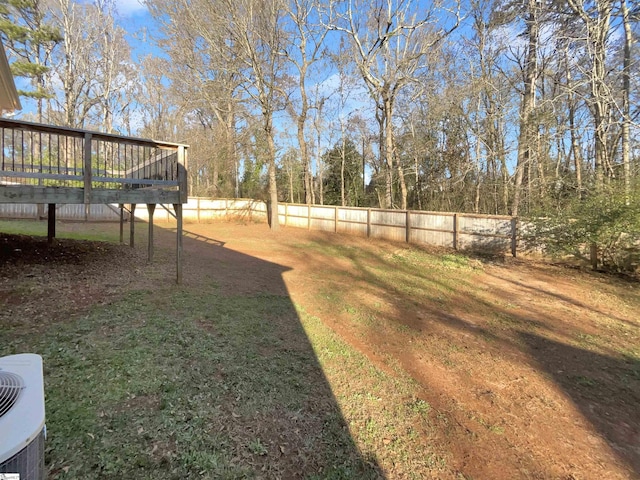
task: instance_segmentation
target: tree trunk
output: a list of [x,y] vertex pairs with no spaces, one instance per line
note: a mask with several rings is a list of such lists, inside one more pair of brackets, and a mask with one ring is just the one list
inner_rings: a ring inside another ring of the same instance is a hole
[[594,1],[598,16],[593,16],[586,10],[587,5],[576,0],[568,0],[569,5],[585,24],[588,37],[587,46],[591,62],[591,70],[589,74],[589,80],[591,91],[591,108],[594,121],[594,163],[596,191],[602,191],[604,184],[604,168],[608,165],[607,134],[610,109],[610,101],[609,90],[606,80],[607,73],[606,56],[607,42],[609,34],[612,5],[612,0],[598,0]]
[[602,190],[604,186],[604,168],[607,163],[607,123],[610,108],[608,98],[606,80],[606,41],[609,30],[610,8],[606,8],[610,1],[606,0],[605,5],[599,4],[599,21],[589,29],[593,51],[592,79],[591,83],[594,106],[595,148],[595,158],[596,190]]
[[341,206],[346,206],[345,199],[345,133],[343,127],[342,137],[341,160],[341,180],[340,184],[341,194]]
[[214,198],[220,197],[219,196],[219,159],[215,159],[217,160],[212,161],[212,171],[210,180],[212,185],[212,191],[206,193]]
[[508,215],[509,195],[509,175],[505,155],[501,155],[501,160],[502,186],[502,210],[501,214]]
[[305,125],[307,117],[308,107],[308,102],[304,80],[305,76],[305,72],[301,72],[299,85],[301,100],[301,110],[297,120],[297,134],[303,169],[303,175],[305,195],[305,204],[312,204],[312,179],[310,171],[310,161],[305,134]]
[[623,23],[625,34],[624,49],[623,72],[623,99],[622,112],[624,116],[622,126],[622,156],[624,176],[624,187],[625,201],[628,205],[630,201],[631,191],[631,174],[630,151],[630,126],[631,122],[630,111],[630,86],[631,50],[633,39],[628,8],[626,0],[621,0],[621,7],[623,18]]
[[234,195],[237,199],[239,195],[238,160],[238,155],[236,143],[235,118],[235,114],[233,108],[233,102],[228,101],[227,114],[225,128],[225,133],[227,145],[227,152],[230,157],[228,160],[228,166],[233,168],[233,179],[232,179],[234,190]]
[[[571,150],[574,161],[574,165],[576,178],[576,185],[578,196],[581,200],[583,194],[582,175],[582,165],[583,163],[578,135],[576,130],[575,117],[576,107],[575,92],[571,91],[568,100],[568,114],[571,139]],[[571,70],[567,64],[567,86],[572,90],[571,81],[572,77]]]
[[524,168],[530,166],[533,136],[532,114],[535,107],[535,94],[537,70],[537,57],[539,30],[536,12],[536,0],[529,0],[528,9],[526,20],[528,39],[528,49],[524,74],[524,89],[522,99],[520,121],[520,130],[518,142],[518,149],[514,195],[511,213],[514,217],[518,215],[521,199],[521,194],[524,172]]
[[264,129],[267,141],[268,152],[268,174],[269,184],[268,182],[270,209],[270,217],[269,222],[271,230],[275,231],[279,230],[278,199],[278,195],[276,177],[276,169],[275,160],[276,150],[273,135],[272,116],[270,112],[264,113]]
[[474,207],[474,213],[479,213],[480,206],[480,202],[481,176],[481,171],[480,166],[481,144],[479,140],[480,139],[476,139],[475,158],[476,156],[476,175],[475,184]]
[[376,116],[379,126],[379,156],[382,167],[384,171],[385,185],[384,196],[379,196],[380,207],[384,209],[392,207],[393,189],[393,177],[391,164],[389,162],[389,158],[386,153],[385,134],[385,124],[386,120],[384,111],[379,108],[376,111]]
[[386,162],[390,171],[395,163],[398,176],[400,190],[401,210],[407,210],[407,189],[401,162],[395,158],[394,138],[393,125],[392,121],[393,117],[393,98],[385,98],[384,101],[385,138],[385,152]]
[[295,203],[294,194],[293,173],[293,166],[290,162],[288,171],[289,183],[289,202],[291,203]]
[[324,188],[323,171],[322,158],[320,154],[321,137],[321,133],[318,128],[318,150],[317,161],[318,163],[317,167],[318,171],[319,187],[319,204],[324,206]]

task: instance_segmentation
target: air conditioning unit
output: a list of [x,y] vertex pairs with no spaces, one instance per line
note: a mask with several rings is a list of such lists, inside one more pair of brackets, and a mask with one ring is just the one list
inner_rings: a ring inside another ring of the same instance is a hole
[[43,480],[45,476],[44,456],[45,426],[45,414],[42,358],[35,354],[19,354],[0,358],[0,479],[9,480]]

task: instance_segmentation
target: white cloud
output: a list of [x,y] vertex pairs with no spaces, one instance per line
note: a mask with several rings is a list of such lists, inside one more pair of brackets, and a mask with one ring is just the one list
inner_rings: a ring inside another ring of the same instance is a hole
[[116,0],[116,4],[118,13],[124,17],[131,16],[141,13],[146,10],[146,6],[138,0]]

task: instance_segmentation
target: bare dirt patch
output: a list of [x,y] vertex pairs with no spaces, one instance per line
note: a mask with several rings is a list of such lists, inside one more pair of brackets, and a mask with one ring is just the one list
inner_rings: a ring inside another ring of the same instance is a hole
[[[472,478],[636,478],[640,469],[640,379],[637,344],[640,339],[640,285],[635,282],[540,262],[514,260],[488,261],[472,260],[455,281],[444,280],[438,289],[440,271],[416,270],[435,283],[433,290],[402,291],[392,279],[384,280],[356,252],[364,251],[380,258],[412,256],[413,247],[287,228],[277,234],[261,231],[264,227],[222,225],[188,226],[204,235],[229,239],[225,247],[288,267],[283,276],[292,299],[318,317],[387,373],[399,367],[420,384],[420,396],[433,406],[431,441],[437,443],[452,468]],[[328,259],[324,243],[340,244],[340,255]],[[372,314],[373,323],[352,320],[355,312]],[[250,284],[261,273],[243,271]],[[307,245],[320,246],[316,253]]]
[[55,240],[54,244],[48,245],[45,238],[22,235],[0,234],[0,299],[4,307],[0,311],[0,324],[8,326],[18,326],[22,329],[36,329],[46,323],[63,321],[107,300],[109,296],[127,286],[136,276],[136,268],[132,266],[140,262],[140,252],[110,243],[72,240]]
[[[509,260],[502,262],[468,259],[454,253],[289,228],[273,234],[262,224],[219,223],[207,225],[188,225],[185,241],[185,288],[214,283],[227,293],[249,292],[268,295],[288,295],[294,304],[327,325],[387,376],[410,376],[416,388],[406,398],[408,408],[423,409],[425,421],[415,425],[410,443],[429,446],[439,453],[425,462],[437,478],[511,478],[608,479],[640,478],[640,284],[540,262]],[[172,283],[174,237],[168,226],[156,236],[160,247],[156,264],[146,265],[144,249],[93,242],[59,241],[51,248],[42,240],[16,236],[0,236],[0,298],[3,303],[0,322],[36,330],[41,322],[64,321],[133,288],[155,288],[161,282]],[[374,459],[388,478],[408,478],[415,474],[395,449],[396,437],[367,438],[366,426],[356,417],[353,396],[360,379],[327,376],[353,438],[365,457]],[[253,427],[265,440],[271,431],[276,452],[283,460],[279,473],[294,472],[296,438],[278,438],[276,418],[255,418]],[[156,448],[159,455],[171,449],[166,444]],[[215,326],[202,321],[203,329],[215,332]],[[250,447],[257,451],[259,466],[261,444]],[[88,229],[109,227],[86,225]]]

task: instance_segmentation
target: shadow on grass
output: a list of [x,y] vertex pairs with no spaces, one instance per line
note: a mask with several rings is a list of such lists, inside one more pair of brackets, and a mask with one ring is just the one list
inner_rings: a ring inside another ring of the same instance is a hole
[[[169,254],[166,283],[137,288],[77,316],[27,332],[1,327],[0,355],[30,351],[39,353],[44,357],[47,405],[47,462],[50,478],[131,478],[142,479],[227,478],[383,478],[375,458],[363,458],[353,440],[306,333],[313,325],[303,326],[281,277],[288,268],[226,249],[223,242],[193,234],[184,238],[185,271],[193,271],[182,288],[170,285],[172,258]],[[107,270],[92,281],[110,283],[120,280]],[[341,348],[337,338],[327,348]]]
[[[601,315],[606,315],[622,323],[635,327],[635,324],[624,319],[588,305],[574,298],[554,292],[553,291],[536,286],[531,286],[515,280],[510,279],[508,282],[523,289],[530,290],[533,294],[546,295],[554,298],[560,301],[583,309],[590,310]],[[616,279],[612,276],[612,280],[616,281]],[[638,287],[640,287],[639,283]]]
[[519,332],[529,354],[535,361],[569,397],[585,418],[592,424],[621,459],[627,462],[636,474],[640,474],[640,414],[638,408],[640,404],[640,362],[636,359],[601,354],[554,340],[529,332]]
[[[358,313],[352,320],[353,329],[367,329],[367,342],[371,350],[398,360],[406,371],[423,383],[428,393],[427,398],[437,410],[442,405],[460,427],[458,450],[464,452],[460,457],[478,459],[461,465],[459,470],[481,478],[514,478],[534,473],[542,478],[556,477],[553,469],[562,461],[569,465],[577,460],[566,455],[552,461],[541,453],[547,447],[537,425],[533,424],[530,429],[539,450],[518,452],[519,458],[513,457],[513,444],[519,440],[508,439],[509,431],[493,436],[468,418],[478,416],[482,404],[475,395],[495,394],[495,385],[506,385],[512,378],[498,370],[500,365],[523,376],[529,375],[529,365],[554,382],[604,441],[625,472],[635,477],[640,474],[640,365],[637,357],[612,350],[598,353],[588,345],[572,345],[582,339],[591,339],[576,323],[565,322],[562,308],[553,314],[542,305],[517,308],[510,304],[509,295],[504,295],[503,304],[490,302],[477,291],[478,276],[464,262],[461,255],[451,254],[447,266],[431,265],[435,261],[419,248],[397,245],[379,255],[362,254],[345,242],[338,245],[335,236],[315,234],[310,242],[311,248],[350,260],[348,287],[343,297],[340,290],[333,289],[334,301]],[[497,401],[485,413],[487,417],[508,422],[507,426],[528,431],[529,420],[524,417],[520,423],[509,423],[513,405],[504,405],[502,412]],[[588,305],[575,299],[519,282],[512,282],[529,294],[547,295],[580,309],[591,309]],[[447,383],[465,385],[464,391],[456,390],[469,402],[464,412],[459,405],[449,408]],[[542,406],[534,414],[552,416],[544,419],[561,437],[563,414]],[[378,306],[349,305],[356,297],[376,299]],[[510,398],[518,403],[529,394],[535,399],[540,392],[526,391],[520,391]],[[344,271],[337,271],[332,277],[328,270],[324,277],[339,285]],[[637,326],[622,318],[611,317],[626,327],[637,331]],[[487,366],[478,379],[470,372],[479,365]],[[448,272],[459,268],[467,274],[449,276]],[[306,255],[303,244],[299,253],[313,263],[313,255]],[[475,437],[478,431],[479,436],[465,444],[465,438]],[[455,308],[455,312],[444,310],[443,306]],[[422,357],[429,357],[430,362],[421,362]],[[437,377],[441,370],[447,378]],[[361,318],[375,318],[363,323]]]

